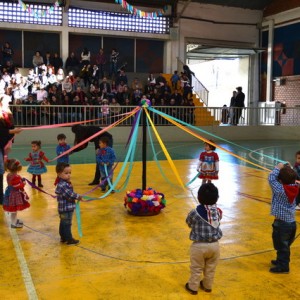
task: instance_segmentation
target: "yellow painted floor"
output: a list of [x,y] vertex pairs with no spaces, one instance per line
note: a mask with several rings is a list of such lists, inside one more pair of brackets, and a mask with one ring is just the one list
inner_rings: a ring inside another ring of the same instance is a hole
[[[300,279],[300,238],[296,239],[292,247],[290,274],[269,274],[270,260],[275,258],[271,236],[271,225],[273,220],[269,213],[271,193],[267,181],[268,172],[220,161],[220,179],[215,182],[220,191],[219,206],[223,211],[222,229],[224,236],[220,241],[221,247],[221,259],[218,266],[212,293],[208,294],[200,290],[197,296],[189,295],[184,288],[189,276],[189,230],[185,222],[186,215],[196,204],[196,196],[201,180],[197,180],[186,190],[167,183],[160,174],[154,162],[147,163],[147,185],[165,194],[167,206],[159,215],[150,217],[137,217],[128,214],[123,205],[124,193],[115,193],[103,199],[81,204],[81,212],[83,236],[78,246],[60,245],[58,231],[59,219],[57,213],[56,200],[31,188],[27,185],[26,189],[31,199],[31,208],[18,214],[23,219],[25,226],[18,230],[9,228],[6,215],[2,213],[0,219],[0,300],[46,299],[104,299],[140,300],[147,299],[276,299],[300,299],[299,283]],[[93,177],[94,165],[73,165],[72,182],[77,192],[84,193],[91,188],[87,185]],[[175,163],[185,184],[195,176],[196,160],[181,160]],[[141,162],[135,162],[128,189],[141,188]],[[44,189],[53,194],[55,177],[54,166],[49,166],[47,174],[43,176]],[[176,180],[165,160],[161,163],[169,178],[175,184]],[[78,237],[75,218],[72,230],[74,237]],[[97,197],[103,194],[99,191],[91,195]],[[22,176],[29,178],[25,167]],[[300,221],[300,212],[297,212],[297,221]],[[121,169],[121,162],[114,173]]]

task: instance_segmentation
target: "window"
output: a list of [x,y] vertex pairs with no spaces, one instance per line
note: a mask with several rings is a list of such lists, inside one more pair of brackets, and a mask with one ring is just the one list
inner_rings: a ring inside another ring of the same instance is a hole
[[68,13],[68,27],[74,27],[89,28],[98,29],[120,31],[125,31],[146,33],[163,34],[168,34],[170,26],[169,22],[169,18],[165,17],[149,18],[141,18],[137,16],[129,14],[121,13],[99,11],[95,11],[85,10],[74,8],[69,8]]
[[1,22],[21,23],[43,25],[47,25],[62,26],[62,7],[53,7],[53,5],[30,4],[26,4],[26,10],[17,3],[0,2],[0,18]]

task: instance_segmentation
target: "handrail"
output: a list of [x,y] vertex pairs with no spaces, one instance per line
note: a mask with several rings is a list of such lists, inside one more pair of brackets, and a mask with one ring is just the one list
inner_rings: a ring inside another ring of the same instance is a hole
[[[199,98],[202,103],[204,103],[205,106],[208,106],[209,91],[203,84],[196,76],[192,75],[192,81],[191,85],[193,86],[193,91]],[[183,66],[186,65],[179,59],[181,58],[177,57],[177,64],[178,70],[183,70]]]
[[[233,117],[235,113],[241,113],[238,124],[240,126],[270,126],[274,125],[291,126],[300,126],[300,107],[288,107],[280,109],[274,105],[264,105],[266,106],[240,108],[232,107],[205,107],[197,106],[153,106],[158,110],[186,123],[197,126],[225,126],[233,125]],[[122,118],[122,114],[131,112],[136,106],[109,106],[104,111],[103,106],[86,105],[12,105],[10,106],[14,116],[16,126],[35,126],[75,122],[96,119],[92,124],[99,125],[108,125]],[[160,126],[173,126],[158,114],[150,113],[154,124]],[[120,126],[131,126],[135,118],[132,117],[120,124]]]

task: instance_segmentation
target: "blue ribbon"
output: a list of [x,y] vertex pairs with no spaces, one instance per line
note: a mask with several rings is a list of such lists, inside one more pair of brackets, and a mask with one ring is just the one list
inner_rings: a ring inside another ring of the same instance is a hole
[[215,138],[226,142],[239,148],[246,150],[246,151],[255,153],[259,155],[260,156],[272,159],[272,160],[283,163],[286,163],[286,161],[267,155],[263,154],[248,148],[241,146],[230,141],[213,134],[209,132],[194,126],[183,121],[173,117],[160,111],[153,108],[154,107],[149,107],[148,109],[153,112],[173,120],[194,130],[204,133]]

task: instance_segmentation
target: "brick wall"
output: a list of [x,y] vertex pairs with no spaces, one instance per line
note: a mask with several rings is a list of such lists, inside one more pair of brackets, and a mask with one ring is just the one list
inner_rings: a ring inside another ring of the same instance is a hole
[[[274,101],[278,101],[283,102],[285,101],[287,107],[286,114],[281,114],[281,124],[292,124],[300,119],[300,75],[295,76],[281,77],[282,83],[281,85],[274,84]],[[294,110],[289,110],[289,108],[299,107],[299,112]]]

